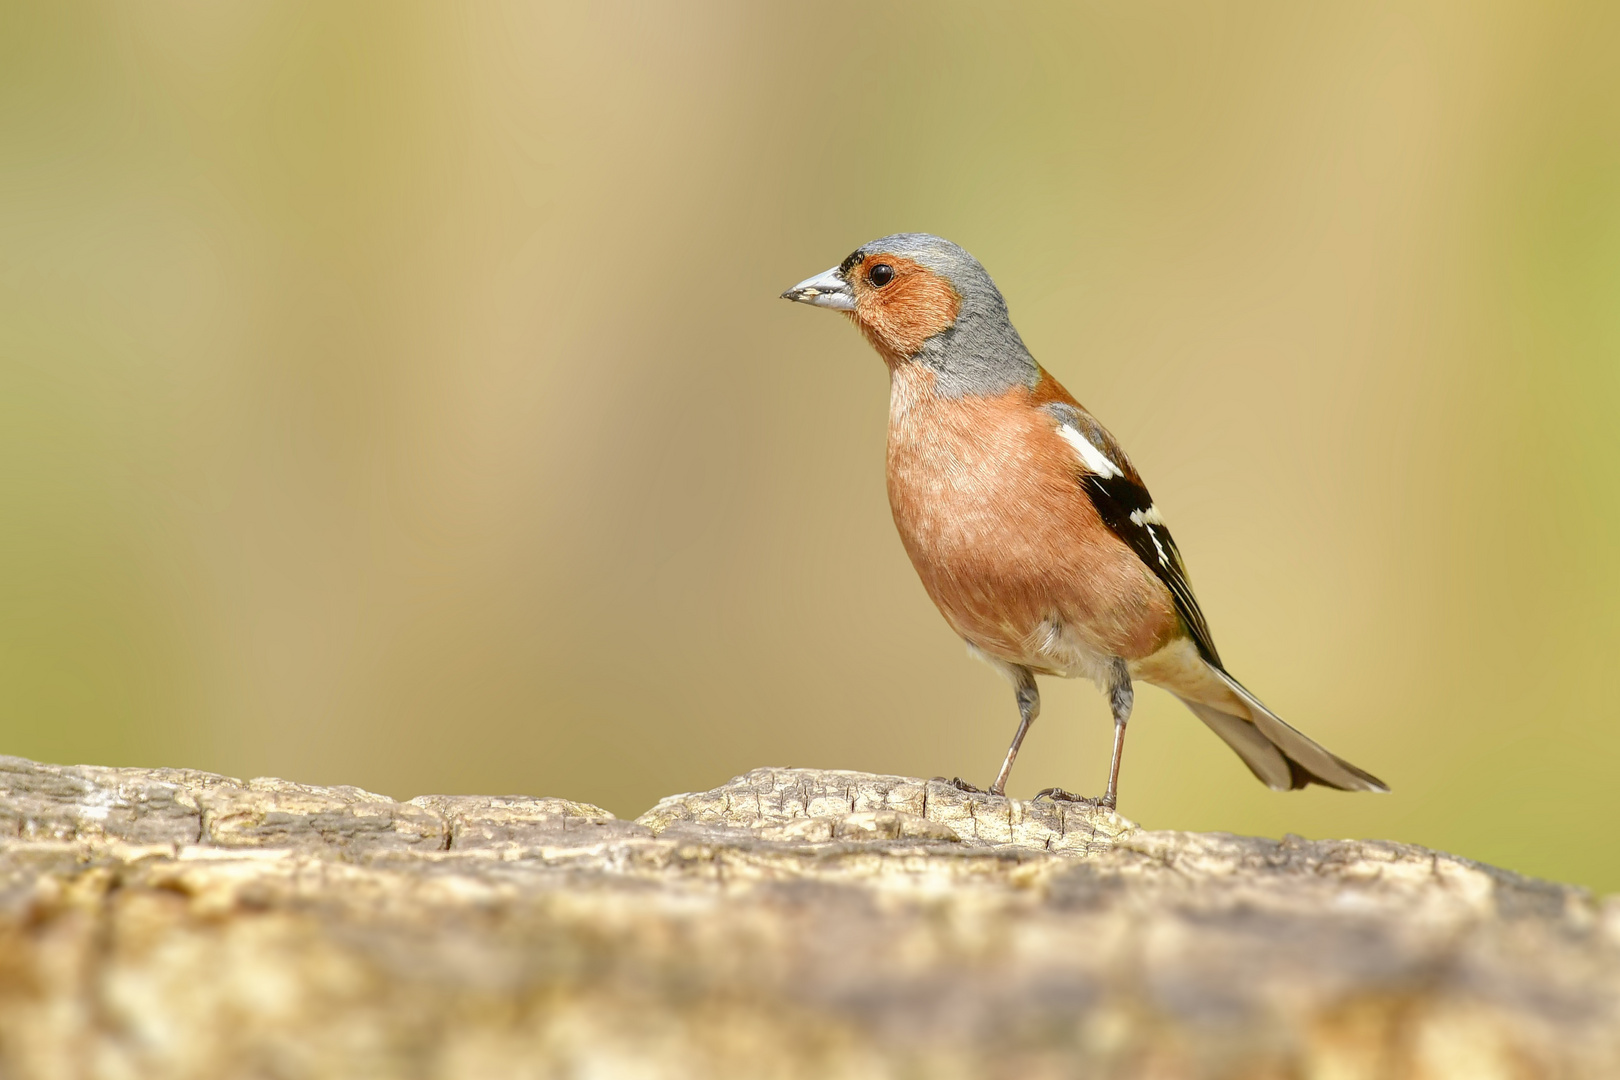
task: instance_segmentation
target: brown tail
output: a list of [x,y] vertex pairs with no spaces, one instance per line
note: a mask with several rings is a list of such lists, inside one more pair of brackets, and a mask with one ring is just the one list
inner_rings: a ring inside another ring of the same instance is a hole
[[1183,702],[1238,754],[1258,778],[1274,790],[1299,789],[1313,783],[1342,790],[1388,792],[1388,786],[1371,774],[1334,755],[1278,717],[1240,683],[1218,667],[1207,665],[1209,670],[1231,693],[1219,706],[1182,697]]

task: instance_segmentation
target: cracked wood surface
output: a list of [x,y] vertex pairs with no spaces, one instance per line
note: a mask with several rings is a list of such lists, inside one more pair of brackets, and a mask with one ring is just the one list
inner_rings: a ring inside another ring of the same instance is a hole
[[0,1077],[818,1077],[1493,1078],[1620,1076],[1620,909],[1583,893],[1406,844],[1144,831],[1111,812],[964,793],[937,781],[824,770],[758,769],[709,792],[669,797],[631,823],[585,803],[530,797],[424,796],[401,803],[351,787],[324,788],[187,771],[50,766],[0,757]]

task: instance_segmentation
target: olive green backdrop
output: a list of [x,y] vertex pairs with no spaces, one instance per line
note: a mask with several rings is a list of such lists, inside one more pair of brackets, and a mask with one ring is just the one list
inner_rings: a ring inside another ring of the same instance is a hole
[[[364,786],[402,797],[429,791],[529,792],[589,799],[624,814],[765,763],[991,778],[1016,719],[1009,689],[956,641],[925,598],[892,531],[882,482],[886,387],[882,365],[844,321],[775,297],[876,234],[927,229],[961,241],[992,270],[1032,351],[1129,447],[1176,532],[1226,658],[1282,715],[1395,786],[1390,797],[1268,793],[1195,718],[1158,690],[1140,692],[1122,782],[1124,812],[1153,827],[1395,837],[1605,889],[1620,888],[1620,733],[1615,687],[1620,628],[1620,8],[1612,4],[1092,4],[1012,9],[825,1],[813,4],[3,4],[0,15],[0,750],[51,761],[180,766]],[[1045,681],[1046,704],[1011,787],[1099,789],[1107,766],[1108,712],[1092,686]]]

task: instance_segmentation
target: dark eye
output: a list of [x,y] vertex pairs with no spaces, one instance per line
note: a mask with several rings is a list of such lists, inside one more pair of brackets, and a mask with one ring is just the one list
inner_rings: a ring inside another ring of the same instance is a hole
[[888,284],[894,277],[894,268],[887,264],[880,263],[872,267],[868,275],[868,279],[873,286],[880,288]]

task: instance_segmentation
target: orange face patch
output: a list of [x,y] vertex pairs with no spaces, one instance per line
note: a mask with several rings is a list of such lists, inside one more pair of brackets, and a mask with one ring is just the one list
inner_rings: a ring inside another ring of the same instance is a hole
[[[850,314],[872,345],[892,365],[913,357],[928,339],[955,323],[962,299],[946,280],[911,260],[882,254],[870,255],[846,272],[856,299],[856,310]],[[886,274],[880,267],[890,268]]]

